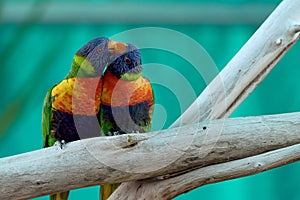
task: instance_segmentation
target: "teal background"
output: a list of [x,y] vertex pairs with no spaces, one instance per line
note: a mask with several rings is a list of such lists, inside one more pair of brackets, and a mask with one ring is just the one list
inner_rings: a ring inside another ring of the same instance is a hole
[[[4,157],[40,149],[42,145],[41,130],[41,111],[44,96],[48,88],[58,82],[68,73],[74,52],[90,39],[100,36],[105,36],[109,37],[122,31],[135,28],[149,26],[169,28],[187,35],[201,44],[209,54],[220,71],[255,31],[264,19],[257,23],[232,23],[220,24],[216,23],[194,24],[153,24],[149,23],[121,24],[108,22],[104,24],[90,23],[42,23],[30,20],[22,23],[1,21],[1,8],[6,2],[0,0],[0,90],[2,94],[0,101],[0,157]],[[298,183],[300,179],[300,163],[297,162],[289,165],[255,175],[215,184],[207,185],[177,197],[178,200],[191,199],[204,199],[217,200],[221,199],[242,200],[254,199],[259,200],[300,200],[300,187]],[[272,114],[290,112],[300,111],[300,93],[298,88],[300,71],[299,62],[300,43],[297,43],[284,57],[270,74],[233,114],[232,117]],[[148,49],[143,49],[142,54],[143,63],[158,63],[170,66],[181,73],[191,84],[196,95],[199,95],[206,85],[205,81],[199,75],[195,74],[193,70],[185,60],[168,52]],[[181,113],[176,95],[171,92],[165,87],[155,84],[154,89],[157,103],[164,107],[166,113],[165,117],[159,109],[154,118],[154,129],[167,128]],[[72,191],[70,200],[84,199],[98,199],[98,187],[90,187]],[[220,0],[210,1],[205,3],[219,3],[223,5],[246,6],[250,3],[267,3],[275,7],[281,0],[250,1],[244,0]],[[172,80],[172,77],[161,73],[159,68],[148,67],[146,72],[151,73],[155,72],[159,76]],[[185,108],[195,99],[188,98],[182,107]],[[41,197],[36,199],[47,199],[47,197]],[[152,1],[158,4],[163,1]],[[188,4],[193,1],[182,1]],[[72,6],[73,1],[67,1]],[[161,125],[165,119],[166,123]],[[28,3],[33,1],[23,1]]]

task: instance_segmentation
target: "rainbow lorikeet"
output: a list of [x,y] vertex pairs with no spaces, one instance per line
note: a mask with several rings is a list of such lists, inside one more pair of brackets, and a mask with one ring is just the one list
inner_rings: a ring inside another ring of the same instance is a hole
[[[100,117],[100,124],[103,134],[108,135],[115,135],[136,132],[149,132],[151,128],[154,103],[154,97],[152,87],[149,81],[142,76],[142,67],[140,51],[132,44],[128,44],[126,51],[115,59],[107,68],[102,79],[103,79],[103,86],[101,96]],[[111,184],[101,185],[100,198],[102,200],[106,200],[110,195],[118,186],[120,184]]]
[[[102,75],[105,68],[115,55],[122,53],[127,47],[125,43],[118,42],[103,37],[92,40],[79,49],[74,56],[70,72],[63,80],[49,89],[45,97],[42,115],[42,126],[43,146],[48,147],[54,145],[56,141],[60,143],[69,142],[89,137],[100,136],[101,132],[99,122],[100,101],[102,86]],[[50,195],[50,199],[64,200],[68,199],[69,191]]]

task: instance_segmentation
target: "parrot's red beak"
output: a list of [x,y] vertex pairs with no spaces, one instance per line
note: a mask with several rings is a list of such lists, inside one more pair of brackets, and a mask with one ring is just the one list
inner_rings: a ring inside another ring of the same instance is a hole
[[110,54],[122,54],[127,48],[127,44],[122,42],[117,42],[113,40],[109,40],[108,46]]

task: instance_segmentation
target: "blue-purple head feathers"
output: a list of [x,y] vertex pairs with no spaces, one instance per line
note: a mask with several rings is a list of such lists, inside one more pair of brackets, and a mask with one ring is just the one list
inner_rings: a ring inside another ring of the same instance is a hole
[[102,46],[103,50],[105,47],[108,48],[107,45],[108,47],[108,40],[109,42],[108,38],[102,37],[98,37],[100,38],[96,38],[92,40],[87,43],[76,52],[76,55],[78,55],[82,56],[86,58],[96,47],[101,48]]
[[116,57],[107,68],[111,73],[120,78],[120,76],[126,73],[140,73],[142,70],[141,61],[141,57],[139,49],[134,45],[132,44],[128,44],[127,46],[127,50],[122,54]]
[[96,72],[95,76],[101,76],[105,68],[109,61],[110,56],[108,47],[109,39],[104,37],[100,37],[94,39],[90,41],[81,48],[76,52],[76,55],[81,56],[82,56],[91,63],[94,68]]

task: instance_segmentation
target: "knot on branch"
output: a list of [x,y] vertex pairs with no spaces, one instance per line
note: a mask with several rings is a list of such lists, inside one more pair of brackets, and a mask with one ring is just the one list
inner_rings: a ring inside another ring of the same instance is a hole
[[110,137],[113,138],[114,145],[119,146],[121,148],[129,148],[135,146],[140,142],[148,139],[148,137],[146,135],[142,134],[123,134],[125,135],[114,136]]
[[290,32],[294,40],[298,40],[300,36],[300,24],[293,24],[290,28]]
[[300,31],[300,24],[294,24],[293,27],[294,33],[299,33]]

